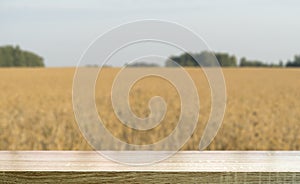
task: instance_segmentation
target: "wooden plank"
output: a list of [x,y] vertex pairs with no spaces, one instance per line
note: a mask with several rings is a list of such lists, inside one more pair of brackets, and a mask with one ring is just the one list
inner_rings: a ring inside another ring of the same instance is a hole
[[[54,183],[62,182],[67,183],[87,183],[110,182],[156,183],[180,183],[184,182],[201,183],[300,183],[300,151],[201,151],[187,151],[179,152],[168,159],[155,164],[139,166],[130,166],[113,162],[101,156],[98,152],[75,151],[0,151],[0,183],[39,183],[43,182]],[[155,154],[158,152],[141,152],[140,155]],[[132,157],[132,152],[124,152],[123,156]]]
[[[82,151],[0,151],[0,171],[117,171],[147,171],[194,172],[300,172],[300,151],[201,151],[182,151],[163,161],[154,164],[139,166],[129,166],[124,164],[120,164],[109,160],[103,157],[98,152]],[[141,151],[139,155],[154,155],[158,152],[153,152]],[[130,157],[134,157],[131,159],[138,159],[131,152],[127,151],[123,156]]]
[[241,172],[237,173],[229,172],[0,172],[0,183],[74,183],[74,184],[81,183],[156,183],[218,183],[255,184],[260,183],[264,184],[273,183],[283,183],[281,184],[292,183],[296,184],[300,183],[300,173],[275,173],[277,172],[269,173],[265,172],[261,173],[251,172]]

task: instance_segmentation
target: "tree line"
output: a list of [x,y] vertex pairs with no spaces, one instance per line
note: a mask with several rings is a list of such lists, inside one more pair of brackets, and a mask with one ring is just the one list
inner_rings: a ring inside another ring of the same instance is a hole
[[261,61],[255,60],[249,60],[244,57],[241,58],[239,63],[237,62],[237,58],[233,55],[231,55],[227,53],[214,53],[206,51],[204,51],[200,53],[185,53],[178,56],[172,56],[165,62],[165,66],[167,67],[182,66],[190,66],[195,67],[200,65],[197,61],[199,61],[201,66],[217,66],[217,61],[221,67],[285,67],[300,67],[300,56],[296,55],[294,56],[294,60],[290,61],[289,61],[284,65],[282,61],[281,61],[277,64],[272,63],[270,64]]
[[28,51],[25,51],[21,50],[19,46],[2,46],[4,47],[0,47],[0,67],[43,67],[45,66],[43,60],[43,58],[39,56],[38,55]]

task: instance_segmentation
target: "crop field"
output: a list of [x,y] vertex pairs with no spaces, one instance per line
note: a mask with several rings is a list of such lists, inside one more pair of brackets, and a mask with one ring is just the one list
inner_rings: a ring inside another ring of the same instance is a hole
[[[207,149],[212,150],[300,150],[300,69],[260,68],[226,68],[222,70],[225,78],[227,93],[227,105],[223,122],[216,137]],[[92,148],[83,137],[76,123],[72,103],[72,85],[75,68],[2,68],[0,72],[0,150],[91,150]],[[158,77],[153,76],[144,78],[134,84],[129,94],[129,101],[133,112],[139,117],[143,118],[149,115],[148,103],[152,96],[161,96],[167,104],[167,111],[163,120],[158,126],[148,131],[140,131],[132,129],[121,124],[113,110],[111,100],[111,88],[115,77],[119,70],[118,68],[103,68],[96,83],[95,93],[97,110],[105,126],[115,137],[132,144],[150,144],[158,141],[169,135],[177,124],[180,114],[180,99],[175,87],[169,82]],[[197,150],[200,140],[211,110],[211,98],[209,85],[204,74],[200,68],[186,68],[196,85],[199,95],[201,108],[197,126],[193,135],[181,149],[185,150]],[[175,70],[171,68],[159,68],[160,70]],[[143,70],[143,68],[135,68],[131,70]],[[110,144],[104,140],[102,144]]]

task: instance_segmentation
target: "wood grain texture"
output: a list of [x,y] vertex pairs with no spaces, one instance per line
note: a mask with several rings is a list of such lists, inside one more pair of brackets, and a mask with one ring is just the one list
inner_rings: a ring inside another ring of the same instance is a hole
[[[200,152],[196,151],[189,151],[179,152],[170,158],[155,164],[140,166],[130,166],[123,164],[116,163],[106,159],[96,152],[78,151],[0,151],[0,183],[146,183],[247,183],[300,183],[300,152],[296,151],[207,151]],[[133,152],[123,152],[123,156],[134,157]],[[140,152],[141,155],[151,154],[154,155],[158,152]]]
[[44,172],[40,171],[38,172],[4,172],[0,173],[0,182],[3,183],[75,183],[145,183],[227,183],[225,184],[234,183],[238,184],[241,183],[250,184],[263,183],[261,184],[270,183],[293,183],[295,184],[300,183],[300,173],[291,172],[283,173],[276,173],[265,172],[261,173],[251,172],[250,173],[244,172],[235,173],[237,172]]

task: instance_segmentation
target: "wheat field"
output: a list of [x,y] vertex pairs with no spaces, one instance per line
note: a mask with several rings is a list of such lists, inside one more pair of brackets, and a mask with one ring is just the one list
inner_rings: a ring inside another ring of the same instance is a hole
[[[252,68],[226,68],[222,70],[225,78],[227,93],[227,106],[223,122],[216,137],[207,149],[212,150],[300,150],[300,69]],[[91,146],[86,141],[80,131],[75,120],[72,104],[72,84],[75,68],[2,68],[0,72],[0,150],[92,150]],[[129,101],[133,112],[139,117],[145,117],[149,115],[148,103],[152,96],[162,96],[168,105],[167,113],[160,125],[149,131],[138,131],[122,125],[114,113],[110,99],[110,91],[114,78],[118,72],[119,68],[104,68],[99,76],[95,89],[97,110],[102,119],[105,126],[115,136],[122,140],[132,144],[149,144],[160,140],[172,132],[180,115],[180,100],[175,88],[168,82],[156,77],[148,77],[138,81],[131,89]],[[188,72],[197,86],[201,107],[198,125],[192,137],[181,149],[186,150],[197,150],[202,133],[209,117],[211,105],[210,90],[206,78],[201,69],[197,68],[186,68]],[[172,70],[170,67],[162,70]],[[140,67],[135,70],[142,70]]]

